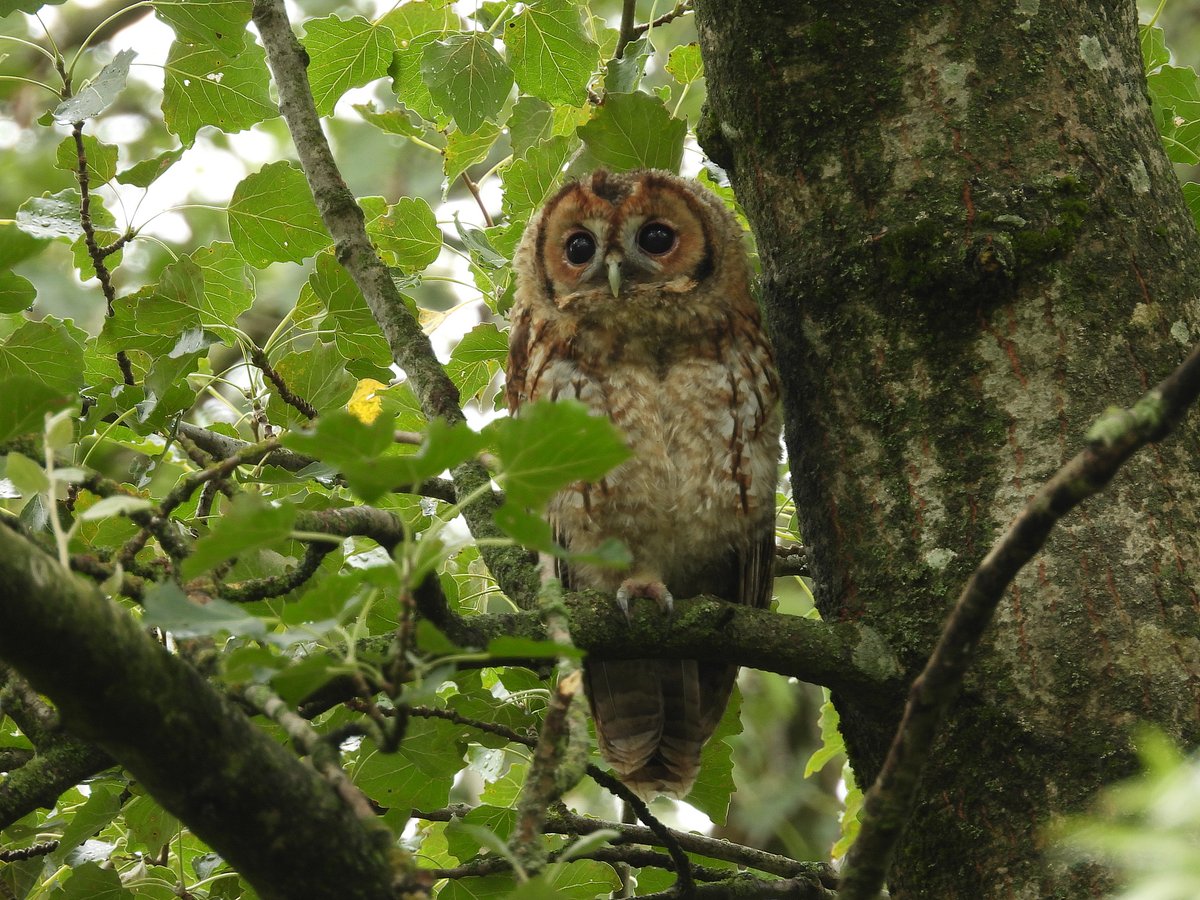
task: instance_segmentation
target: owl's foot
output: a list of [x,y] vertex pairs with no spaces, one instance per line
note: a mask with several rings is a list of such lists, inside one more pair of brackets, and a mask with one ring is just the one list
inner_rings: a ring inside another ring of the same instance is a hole
[[631,578],[622,582],[616,594],[616,601],[624,614],[627,622],[631,621],[629,602],[635,598],[645,598],[654,600],[664,614],[670,615],[673,611],[673,596],[662,581]]

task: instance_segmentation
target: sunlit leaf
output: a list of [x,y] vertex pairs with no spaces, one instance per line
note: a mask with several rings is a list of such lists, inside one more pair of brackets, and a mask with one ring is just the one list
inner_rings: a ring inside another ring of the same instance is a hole
[[212,124],[224,132],[238,132],[279,114],[277,105],[270,98],[264,50],[256,44],[248,42],[231,56],[212,46],[175,41],[171,46],[165,66],[165,81],[163,91],[163,114],[167,129],[178,136],[185,147],[192,146],[199,128]]
[[306,21],[303,43],[309,55],[308,76],[319,116],[331,115],[338,100],[349,88],[364,85],[385,75],[395,47],[395,38],[387,27],[373,24],[359,15],[345,21],[334,14],[327,17]]
[[598,162],[616,170],[655,168],[675,172],[679,170],[687,128],[685,121],[673,118],[660,99],[640,92],[609,94],[588,123],[579,128],[579,134],[591,154]]
[[586,102],[588,82],[600,64],[598,47],[582,29],[579,6],[566,0],[543,0],[539,3],[526,5],[522,12],[505,22],[504,33],[507,56],[517,83],[524,92],[550,102],[581,106]]
[[389,256],[392,263],[400,268],[414,271],[422,269],[431,264],[438,256],[442,243],[442,235],[433,212],[426,201],[420,198],[403,197],[391,207],[386,215],[374,220],[368,228],[368,232],[374,242]]
[[232,55],[242,48],[251,14],[252,0],[206,0],[200,3],[193,0],[154,0],[153,6],[157,15],[171,26],[180,39],[201,46],[211,45],[226,55]]

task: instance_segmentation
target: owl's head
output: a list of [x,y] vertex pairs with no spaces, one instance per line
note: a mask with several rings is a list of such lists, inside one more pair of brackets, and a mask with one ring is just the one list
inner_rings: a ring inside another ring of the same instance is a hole
[[620,316],[623,310],[688,306],[687,300],[700,288],[723,282],[727,291],[746,296],[747,271],[740,228],[719,198],[697,183],[659,170],[638,170],[620,174],[599,170],[586,177],[566,184],[529,223],[517,254],[518,295],[534,293],[564,312]]

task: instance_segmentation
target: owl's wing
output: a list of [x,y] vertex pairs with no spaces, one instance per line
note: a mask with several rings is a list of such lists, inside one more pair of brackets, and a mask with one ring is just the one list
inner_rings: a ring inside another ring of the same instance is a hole
[[509,412],[513,414],[528,399],[527,388],[527,379],[532,336],[532,308],[528,305],[515,305],[512,311],[512,320],[510,330],[508,355],[506,365],[506,401]]

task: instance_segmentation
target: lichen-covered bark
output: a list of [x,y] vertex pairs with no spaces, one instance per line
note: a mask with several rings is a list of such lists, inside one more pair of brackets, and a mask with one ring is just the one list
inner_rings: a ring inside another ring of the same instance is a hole
[[[1110,404],[1128,404],[1173,369],[1200,335],[1200,242],[1156,133],[1144,91],[1133,4],[1075,0],[989,0],[968,4],[883,0],[838,5],[758,0],[698,0],[698,18],[711,98],[700,136],[708,152],[726,167],[756,232],[763,265],[763,298],[786,389],[787,438],[796,498],[826,620],[855,619],[879,631],[915,674],[966,577],[1035,488],[1081,446],[1087,426]],[[1097,872],[1049,861],[1037,827],[1056,813],[1077,808],[1099,785],[1131,770],[1130,735],[1138,723],[1152,722],[1192,747],[1200,738],[1200,479],[1194,415],[1173,437],[1132,460],[1103,495],[1066,520],[1010,591],[926,774],[924,793],[890,879],[895,897],[1079,897],[1101,888]],[[843,727],[861,781],[874,777],[896,721],[840,696]]]

